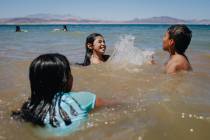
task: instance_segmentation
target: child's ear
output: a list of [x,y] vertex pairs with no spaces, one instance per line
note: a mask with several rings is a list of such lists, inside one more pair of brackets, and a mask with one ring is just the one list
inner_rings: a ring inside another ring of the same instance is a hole
[[172,39],[169,40],[169,45],[172,47],[176,46],[175,45],[175,41]]
[[175,54],[175,48],[174,50],[175,42],[173,39],[170,39],[169,42],[169,51],[171,54]]
[[91,43],[88,43],[87,46],[89,49],[93,49],[93,47]]

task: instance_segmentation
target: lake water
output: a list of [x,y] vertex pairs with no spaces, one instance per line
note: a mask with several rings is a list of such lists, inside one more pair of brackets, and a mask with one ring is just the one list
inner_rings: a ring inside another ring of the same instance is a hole
[[[34,140],[43,138],[36,135],[33,131],[35,128],[29,124],[15,121],[10,118],[11,110],[17,110],[30,95],[30,87],[28,77],[28,68],[31,61],[40,54],[57,52],[66,55],[71,63],[82,62],[84,58],[85,48],[84,46],[86,37],[93,32],[101,33],[105,37],[107,48],[106,53],[112,55],[111,59],[106,63],[98,65],[94,65],[82,68],[75,66],[71,66],[74,79],[73,91],[89,91],[93,92],[100,97],[120,101],[120,105],[113,107],[105,107],[90,113],[89,118],[80,131],[61,138],[68,139],[91,140],[95,139],[112,140],[184,140],[188,139],[193,140],[199,140],[210,139],[210,68],[210,26],[204,25],[190,25],[189,27],[193,33],[192,41],[186,53],[193,68],[193,72],[181,72],[175,75],[166,75],[163,68],[164,63],[169,57],[167,53],[162,50],[162,38],[169,25],[68,25],[69,32],[56,32],[52,29],[62,28],[62,25],[22,25],[20,29],[29,31],[25,32],[16,33],[14,25],[0,25],[0,131],[0,140],[14,139],[25,139]],[[145,63],[150,57],[152,53],[157,64],[149,65]]]

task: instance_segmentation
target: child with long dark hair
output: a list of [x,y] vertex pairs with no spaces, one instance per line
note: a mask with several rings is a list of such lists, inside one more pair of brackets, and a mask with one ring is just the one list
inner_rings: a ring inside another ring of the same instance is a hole
[[29,75],[31,90],[31,96],[22,106],[20,111],[13,112],[12,117],[23,120],[27,122],[31,122],[32,124],[37,125],[44,127],[51,128],[66,128],[72,124],[75,121],[87,118],[89,112],[97,106],[105,105],[109,103],[101,99],[97,98],[95,94],[88,92],[71,92],[72,87],[73,79],[71,72],[70,65],[66,57],[60,54],[43,54],[33,60],[30,66],[29,71]]
[[86,48],[86,52],[84,61],[82,65],[85,66],[87,66],[93,64],[97,64],[102,63],[108,60],[109,56],[104,54],[106,49],[106,46],[104,38],[101,34],[97,33],[93,33],[89,35],[86,39],[85,48]]

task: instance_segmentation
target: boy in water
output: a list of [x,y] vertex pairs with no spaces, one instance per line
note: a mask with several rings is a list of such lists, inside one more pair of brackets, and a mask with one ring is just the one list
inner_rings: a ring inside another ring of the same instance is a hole
[[163,38],[163,50],[169,52],[170,56],[169,60],[166,62],[165,67],[166,73],[175,73],[182,70],[188,71],[192,69],[189,61],[186,55],[184,54],[189,45],[191,40],[192,34],[191,30],[185,25],[173,25],[169,27]]

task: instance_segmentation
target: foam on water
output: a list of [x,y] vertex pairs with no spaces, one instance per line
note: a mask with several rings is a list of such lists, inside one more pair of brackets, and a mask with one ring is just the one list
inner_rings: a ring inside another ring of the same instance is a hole
[[108,61],[112,64],[120,64],[120,66],[134,65],[138,65],[139,66],[147,62],[151,61],[154,53],[153,51],[145,50],[135,47],[134,43],[135,39],[135,36],[131,35],[123,35],[125,36],[121,36],[119,40],[115,45],[114,51],[113,52],[110,58],[110,61]]

